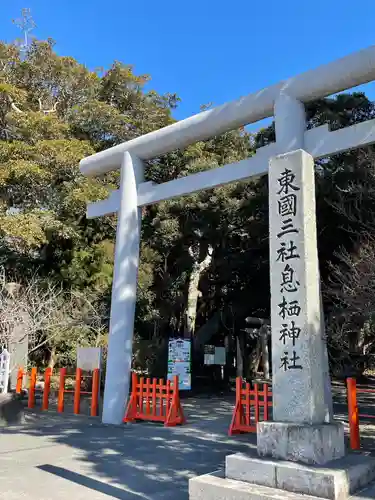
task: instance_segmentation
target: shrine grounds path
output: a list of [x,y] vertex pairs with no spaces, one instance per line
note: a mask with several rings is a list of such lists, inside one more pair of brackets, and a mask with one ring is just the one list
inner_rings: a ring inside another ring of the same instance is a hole
[[[104,500],[112,499],[129,500],[188,500],[188,478],[222,468],[226,454],[246,451],[256,445],[255,435],[243,435],[230,438],[227,434],[234,402],[233,398],[190,398],[183,401],[188,423],[184,427],[164,428],[158,424],[138,423],[117,427],[101,425],[98,420],[83,416],[77,417],[66,415],[62,416],[52,413],[28,413],[26,425],[4,429],[0,429],[0,500],[7,500]],[[334,388],[336,418],[346,422],[345,389],[337,384]],[[375,425],[362,424],[361,431],[364,447],[375,454]],[[375,415],[375,394],[359,396],[359,404],[361,412]],[[375,496],[375,485],[356,495],[353,500],[373,500]]]

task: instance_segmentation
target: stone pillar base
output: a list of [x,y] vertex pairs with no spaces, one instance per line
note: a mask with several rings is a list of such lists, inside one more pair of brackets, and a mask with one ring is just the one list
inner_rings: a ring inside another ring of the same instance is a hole
[[338,422],[311,425],[307,425],[291,423],[266,421],[258,423],[257,434],[257,449],[259,457],[266,457],[310,464],[322,465],[330,461],[341,458],[345,455],[345,450],[344,429],[342,423]]
[[[303,464],[278,460],[270,460],[259,458],[254,452],[254,456],[239,454],[227,456],[225,471],[197,477],[189,480],[189,500],[278,500],[282,498],[286,500],[347,500],[349,496],[368,485],[375,477],[375,458],[361,454],[350,454],[343,458],[338,459],[321,466],[308,466]],[[370,492],[363,492],[365,498],[372,498],[375,494],[375,484]]]

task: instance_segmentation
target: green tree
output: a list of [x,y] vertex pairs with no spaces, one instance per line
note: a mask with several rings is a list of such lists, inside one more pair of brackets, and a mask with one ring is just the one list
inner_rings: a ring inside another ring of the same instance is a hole
[[[177,96],[169,94],[162,96],[153,91],[145,93],[144,86],[149,77],[135,75],[131,67],[115,62],[104,75],[89,70],[71,57],[62,57],[55,53],[53,40],[40,41],[27,37],[25,43],[15,44],[0,43],[0,235],[1,242],[0,259],[10,277],[26,281],[37,273],[40,279],[53,280],[67,292],[86,293],[95,308],[102,311],[102,306],[108,311],[112,274],[116,216],[106,217],[100,220],[88,221],[85,216],[87,201],[104,198],[118,183],[118,174],[112,174],[103,179],[95,180],[84,178],[78,168],[80,159],[101,149],[171,123],[171,110],[178,101]],[[65,335],[54,335],[54,340],[60,339],[69,343]],[[103,324],[108,325],[107,313],[103,314]],[[53,345],[53,351],[59,352],[59,345]],[[52,345],[49,341],[44,345],[52,349]],[[78,332],[75,324],[72,331]],[[145,301],[148,293],[145,287]]]

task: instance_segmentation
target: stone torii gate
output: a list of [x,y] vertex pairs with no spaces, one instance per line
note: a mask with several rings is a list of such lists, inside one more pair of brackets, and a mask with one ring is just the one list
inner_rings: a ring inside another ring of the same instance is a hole
[[[320,283],[316,241],[313,160],[370,144],[375,142],[375,119],[332,132],[327,125],[306,130],[304,103],[375,80],[375,46],[373,46],[213,109],[209,110],[83,159],[80,164],[81,172],[87,176],[97,176],[116,169],[121,169],[120,189],[112,192],[107,200],[87,204],[87,216],[91,218],[117,212],[118,216],[106,378],[102,422],[113,424],[121,424],[129,389],[140,236],[141,208],[153,203],[264,174],[270,171],[270,249],[274,415],[274,420],[319,423],[332,421],[327,411],[331,404],[330,393],[324,390],[329,384],[323,333],[319,291]],[[171,151],[271,116],[275,116],[276,142],[259,149],[253,157],[241,161],[160,184],[144,181],[144,161]],[[294,296],[288,295],[288,288],[281,294],[280,279],[288,271],[292,288],[293,273],[297,275],[299,287]],[[292,269],[292,257],[294,251],[300,257]],[[294,413],[290,413],[290,405],[294,405]],[[293,319],[293,310],[300,315]]]

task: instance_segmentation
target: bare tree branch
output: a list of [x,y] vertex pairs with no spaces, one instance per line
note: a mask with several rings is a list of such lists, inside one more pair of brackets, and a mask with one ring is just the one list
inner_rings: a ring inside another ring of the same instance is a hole
[[44,109],[43,106],[41,99],[42,98],[38,98],[39,106],[39,111],[45,114],[55,113],[57,110],[58,101],[57,101],[53,104],[52,108],[48,109]]
[[20,114],[24,113],[23,112],[20,108],[17,107],[12,98],[8,95],[8,99],[12,110]]

